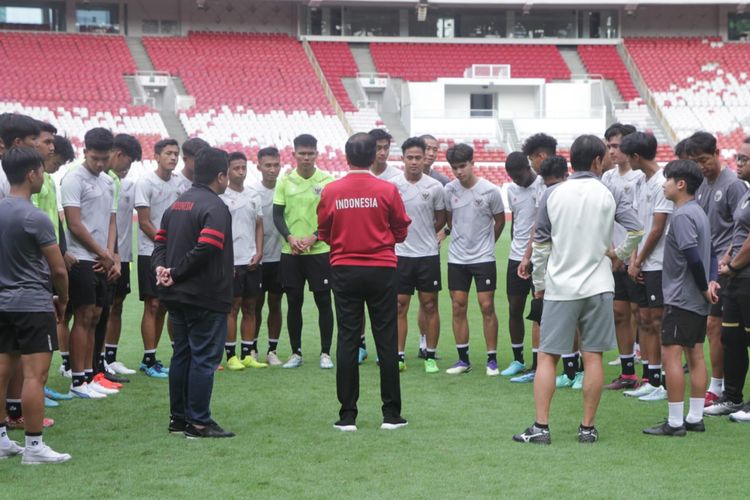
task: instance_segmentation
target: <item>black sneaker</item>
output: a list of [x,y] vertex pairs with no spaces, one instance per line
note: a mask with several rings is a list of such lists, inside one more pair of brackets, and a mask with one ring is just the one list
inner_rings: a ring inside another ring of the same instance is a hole
[[184,433],[186,429],[187,425],[184,419],[178,418],[170,417],[170,420],[168,428],[169,433],[174,434]]
[[521,433],[514,435],[512,439],[517,442],[527,443],[542,444],[548,445],[551,444],[551,436],[548,428],[543,429],[538,427],[534,424]]
[[199,429],[189,422],[186,426],[184,433],[185,436],[190,439],[209,438],[230,438],[236,435],[232,432],[226,431],[214,422],[212,422],[201,429]]
[[686,421],[685,422],[685,427],[688,432],[705,432],[705,427],[703,418],[697,422],[693,423]]
[[126,377],[104,371],[104,378],[111,382],[123,384],[121,383],[129,383],[130,381],[131,380]]
[[426,353],[426,349],[419,348],[417,357],[420,359],[427,359]]
[[669,425],[668,421],[665,420],[664,422],[656,426],[644,429],[643,432],[645,434],[659,436],[673,436],[682,437],[686,435],[686,426],[684,425],[677,427],[673,427]]
[[341,419],[333,424],[333,427],[338,430],[344,432],[353,432],[357,431],[357,427],[355,421],[351,420],[345,420]]
[[394,430],[408,426],[408,421],[400,417],[389,417],[384,419],[381,425],[380,429],[387,430]]
[[589,429],[585,429],[581,426],[579,426],[578,433],[578,439],[579,443],[593,443],[597,442],[599,437],[598,432],[594,426]]

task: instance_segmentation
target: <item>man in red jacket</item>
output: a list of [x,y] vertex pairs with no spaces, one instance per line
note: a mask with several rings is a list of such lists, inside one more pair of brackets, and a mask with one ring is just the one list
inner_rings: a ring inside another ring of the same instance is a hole
[[383,422],[381,429],[391,430],[403,427],[408,423],[401,416],[401,402],[397,352],[397,299],[395,274],[397,261],[394,245],[405,240],[410,222],[397,189],[394,185],[370,175],[369,168],[375,159],[376,142],[369,134],[359,133],[349,138],[345,147],[350,172],[344,177],[327,185],[322,192],[318,209],[318,238],[331,246],[330,257],[338,329],[337,350],[337,394],[341,407],[338,420],[333,427],[342,431],[356,431],[357,403],[359,392],[358,350],[364,323],[364,305],[367,304],[380,367]]

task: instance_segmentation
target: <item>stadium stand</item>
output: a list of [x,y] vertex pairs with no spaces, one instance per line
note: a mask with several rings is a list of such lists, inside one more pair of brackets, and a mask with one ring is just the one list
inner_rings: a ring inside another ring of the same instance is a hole
[[94,35],[2,32],[0,36],[0,47],[4,60],[4,68],[0,73],[0,112],[21,112],[52,123],[63,134],[67,135],[76,147],[81,147],[85,131],[96,126],[106,127],[117,133],[129,133],[138,137],[142,144],[145,158],[151,157],[154,143],[168,134],[158,113],[143,106],[131,106],[131,97],[122,75],[135,74],[135,64],[123,37]]
[[638,92],[630,77],[628,71],[615,46],[609,45],[579,45],[577,51],[588,73],[601,75],[605,78],[614,81],[622,97],[626,101],[630,101],[640,97]]

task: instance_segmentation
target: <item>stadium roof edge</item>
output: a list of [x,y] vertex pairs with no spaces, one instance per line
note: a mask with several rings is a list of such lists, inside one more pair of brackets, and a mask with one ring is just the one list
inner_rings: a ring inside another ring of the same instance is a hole
[[[621,6],[633,10],[640,6],[655,5],[667,5],[684,6],[687,2],[683,0],[631,0],[627,1],[615,0],[568,0],[564,2],[557,0],[529,0],[525,1],[511,0],[426,0],[427,6],[515,6],[519,8],[532,8],[540,6],[549,7],[594,6]],[[297,0],[301,3],[314,7],[340,5],[365,4],[372,4],[415,5],[419,4],[421,0],[358,0],[354,1],[336,0]],[[690,6],[699,5],[726,5],[731,6],[746,5],[748,1],[704,0],[689,0]]]
[[397,37],[384,37],[370,36],[366,37],[356,36],[301,35],[298,39],[313,42],[367,43],[387,43],[450,44],[479,44],[486,45],[491,44],[506,45],[553,45],[557,46],[564,45],[618,45],[624,41],[620,38],[603,39],[581,38],[456,38]]

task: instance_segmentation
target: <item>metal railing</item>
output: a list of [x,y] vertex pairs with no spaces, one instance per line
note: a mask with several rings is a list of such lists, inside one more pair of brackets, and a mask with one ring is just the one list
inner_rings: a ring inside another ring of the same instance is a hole
[[348,135],[353,135],[353,130],[343,110],[336,99],[327,81],[307,39],[303,38],[302,43],[303,48],[323,88],[325,94],[329,102],[333,108],[337,116],[344,127]]

